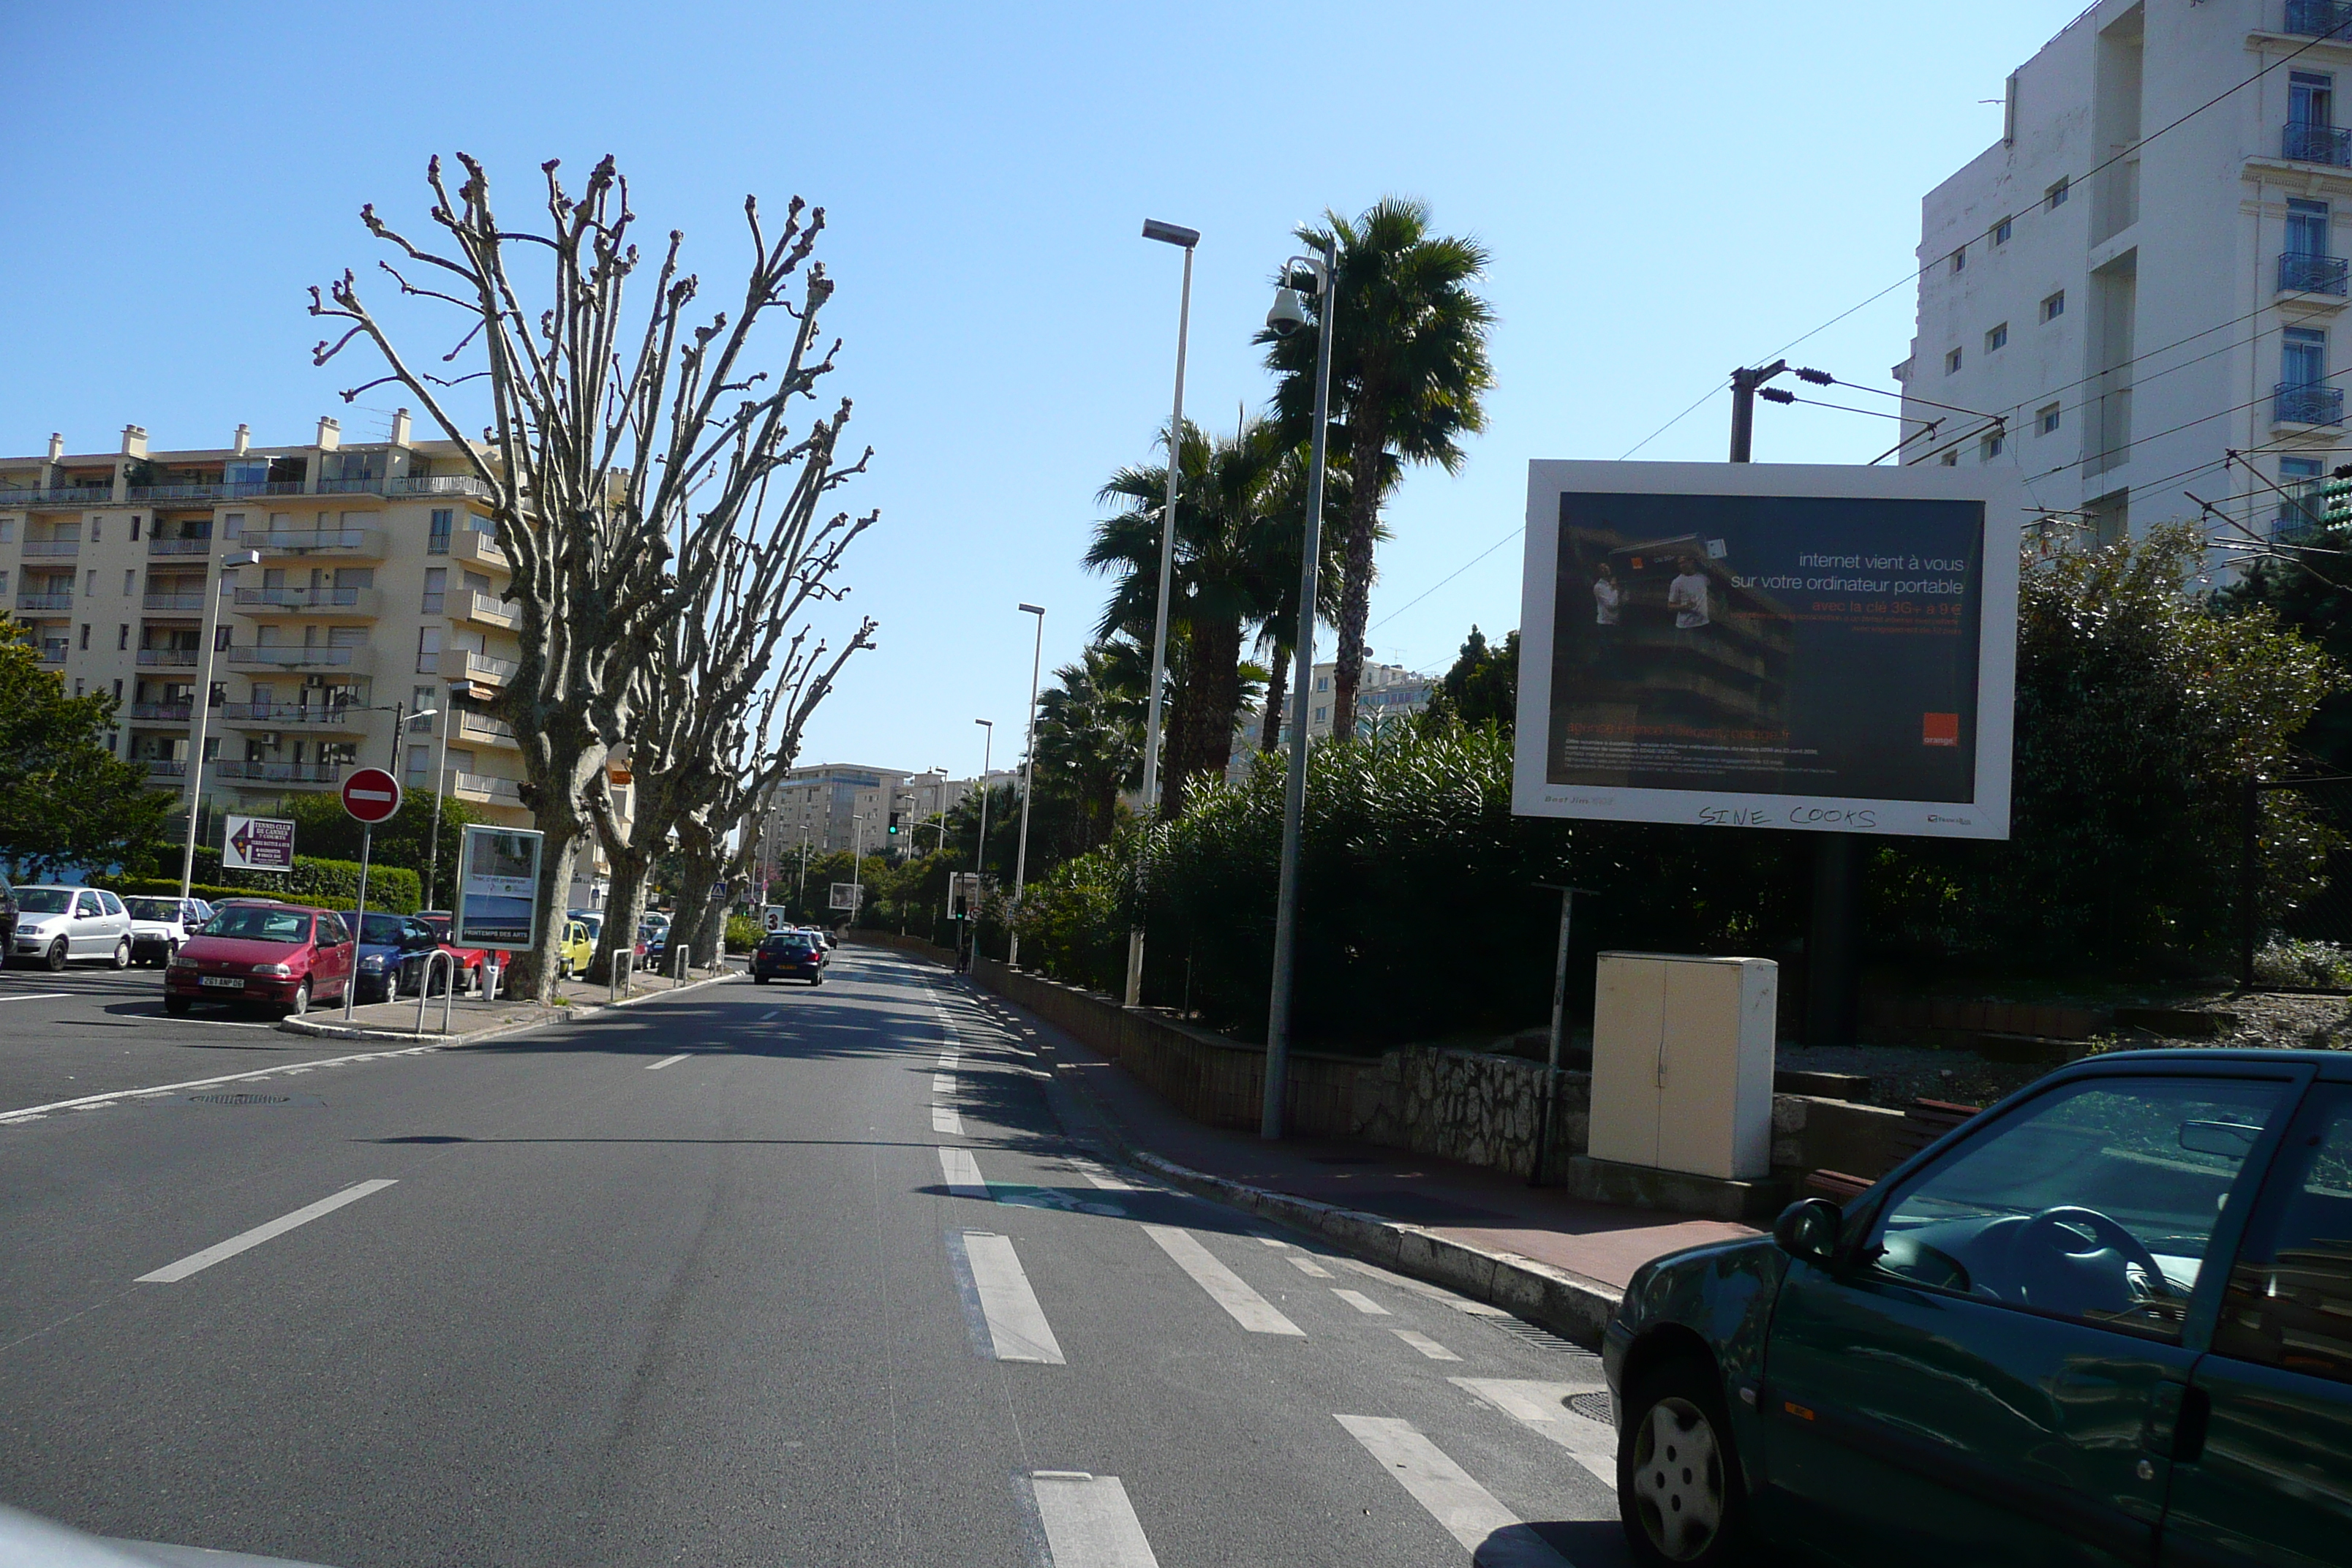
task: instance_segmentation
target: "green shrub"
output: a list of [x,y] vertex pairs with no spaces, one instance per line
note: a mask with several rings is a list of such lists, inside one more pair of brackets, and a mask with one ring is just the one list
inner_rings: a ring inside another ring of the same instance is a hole
[[727,952],[738,953],[749,952],[765,933],[761,921],[744,915],[731,915],[726,920],[724,940]]
[[[89,885],[111,890],[121,896],[179,896],[180,889],[177,879],[156,877],[101,878],[91,878]],[[213,902],[237,896],[252,896],[255,889],[192,882],[189,891],[191,897]]]
[[2252,975],[2257,985],[2327,989],[2352,988],[2352,952],[2332,942],[2275,938],[2255,952]]
[[[294,901],[341,909],[353,908],[358,896],[359,863],[297,855],[293,869],[288,873],[223,870],[218,851],[199,847],[194,858],[195,876],[208,885],[234,893],[261,893]],[[370,909],[403,913],[414,913],[421,905],[422,881],[415,872],[400,867],[375,864],[369,867],[367,888]],[[168,880],[171,892],[177,892],[177,879],[150,879]]]

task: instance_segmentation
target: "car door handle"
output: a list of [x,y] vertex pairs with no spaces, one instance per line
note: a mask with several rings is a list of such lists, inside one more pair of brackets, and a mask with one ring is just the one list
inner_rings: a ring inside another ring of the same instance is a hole
[[2171,1458],[2176,1464],[2194,1463],[2201,1458],[2210,1422],[2210,1394],[2202,1387],[2192,1384],[2184,1391],[2173,1441]]

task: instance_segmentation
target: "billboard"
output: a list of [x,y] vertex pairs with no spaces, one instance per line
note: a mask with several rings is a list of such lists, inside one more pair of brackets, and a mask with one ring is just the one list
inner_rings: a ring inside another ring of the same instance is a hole
[[263,818],[229,815],[225,820],[222,864],[225,869],[285,872],[293,868],[296,823],[292,820]]
[[452,943],[462,946],[528,951],[535,948],[538,932],[538,886],[542,835],[537,831],[474,825],[464,828]]
[[858,909],[862,888],[857,884],[829,883],[829,908],[837,910],[855,910]]
[[2000,468],[1536,461],[1530,465],[1514,801],[1517,815],[1970,838],[2008,837],[2019,537],[2026,512],[2015,473]]

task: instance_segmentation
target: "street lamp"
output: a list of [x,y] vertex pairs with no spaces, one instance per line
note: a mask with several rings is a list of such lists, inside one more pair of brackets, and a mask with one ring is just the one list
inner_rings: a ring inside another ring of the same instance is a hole
[[[1035,731],[1035,714],[1042,658],[1042,633],[1045,612],[1043,607],[1024,603],[1016,606],[1020,612],[1032,614],[1036,617],[1035,640],[1033,655],[1033,679],[1028,708],[1027,745],[1023,778],[1021,823],[1016,855],[1016,871],[1013,904],[1017,912],[1025,881],[1025,854],[1034,778]],[[1018,964],[1018,935],[1017,927],[1010,931],[1007,964]]]
[[[980,794],[979,835],[975,851],[973,889],[976,895],[984,879],[985,840],[988,811],[988,779],[992,752],[992,721],[983,719],[975,719],[974,722],[984,729],[983,767],[978,782]],[[964,925],[970,935],[972,951],[976,951],[977,941],[975,899],[967,899]],[[964,936],[959,933],[959,950],[963,951]]]
[[223,581],[207,595],[201,645],[199,679],[194,696],[193,742],[188,765],[189,795],[180,897],[184,901],[190,896],[202,795],[201,788],[208,723],[220,590],[227,587],[227,574],[242,566],[257,564],[262,557],[257,551],[248,548],[226,552],[218,559]]
[[445,716],[441,722],[439,753],[435,775],[434,805],[428,846],[428,865],[425,887],[425,909],[436,908],[438,833],[446,778],[446,761],[449,735],[457,713],[456,706],[457,689],[453,686],[445,690]]
[[[1179,247],[1184,254],[1172,413],[1168,447],[1168,464],[1143,763],[1142,807],[1148,816],[1158,805],[1162,697],[1181,446],[1183,388],[1189,321],[1189,297],[1194,251],[1201,235],[1196,230],[1156,220],[1145,220],[1142,237]],[[1139,1004],[1144,934],[1139,926],[1131,929],[1124,1003],[1131,1007]]]
[[1337,235],[1325,243],[1321,258],[1292,257],[1281,269],[1285,281],[1267,317],[1268,329],[1285,337],[1307,323],[1300,290],[1286,280],[1304,273],[1312,282],[1307,291],[1317,300],[1318,347],[1313,402],[1309,488],[1302,540],[1300,592],[1292,689],[1296,694],[1286,789],[1261,1126],[1262,1137],[1278,1140],[1283,1134],[1297,938],[1300,849],[1308,752],[1305,703],[1313,671],[1330,374],[1336,310]]

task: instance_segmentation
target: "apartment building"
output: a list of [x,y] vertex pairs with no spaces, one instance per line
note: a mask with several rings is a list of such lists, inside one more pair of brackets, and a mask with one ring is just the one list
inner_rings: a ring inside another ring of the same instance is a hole
[[[33,632],[40,658],[74,692],[104,691],[120,700],[117,754],[144,765],[154,786],[189,796],[193,781],[209,809],[255,810],[296,792],[338,790],[347,771],[361,763],[392,767],[411,788],[430,792],[445,762],[444,788],[488,820],[528,825],[519,789],[525,773],[514,735],[481,708],[515,669],[517,612],[500,599],[509,568],[496,544],[486,490],[455,444],[415,440],[404,410],[383,443],[345,444],[336,419],[322,418],[307,445],[257,446],[244,425],[224,448],[151,451],[144,429],[127,426],[113,453],[70,453],[58,435],[41,456],[0,458],[0,602]],[[213,647],[202,767],[192,750],[207,626]],[[395,709],[436,710],[394,737]],[[222,557],[251,553],[258,561],[228,568]]]
[[[781,867],[795,864],[804,844],[810,856],[850,851],[855,841],[864,854],[903,858],[940,847],[937,820],[968,798],[980,786],[977,778],[950,779],[940,770],[915,773],[855,764],[829,763],[794,769],[771,792],[758,819],[763,824],[767,858]],[[992,770],[986,776],[992,788],[1017,787],[1021,777],[1016,770]]]
[[[1367,660],[1362,667],[1357,701],[1357,721],[1360,734],[1424,710],[1436,682],[1433,678],[1396,666]],[[1332,733],[1332,689],[1337,663],[1317,663],[1313,668],[1310,689],[1304,704],[1310,742],[1326,739]],[[1283,737],[1289,735],[1292,717],[1301,704],[1291,702],[1283,725]],[[1245,721],[1245,727],[1253,739],[1258,734],[1262,719],[1255,722]]]
[[1923,205],[1916,337],[1895,377],[1904,384],[1907,461],[2011,465],[2024,476],[2032,505],[2106,542],[2216,505],[2218,537],[2271,536],[2301,524],[2305,487],[2345,459],[2343,376],[2352,370],[2352,300],[2336,218],[2352,214],[2352,125],[2336,126],[2338,83],[2352,92],[2352,5],[2341,0],[2106,0],[2089,8],[2008,79],[2002,139],[1927,195]]

